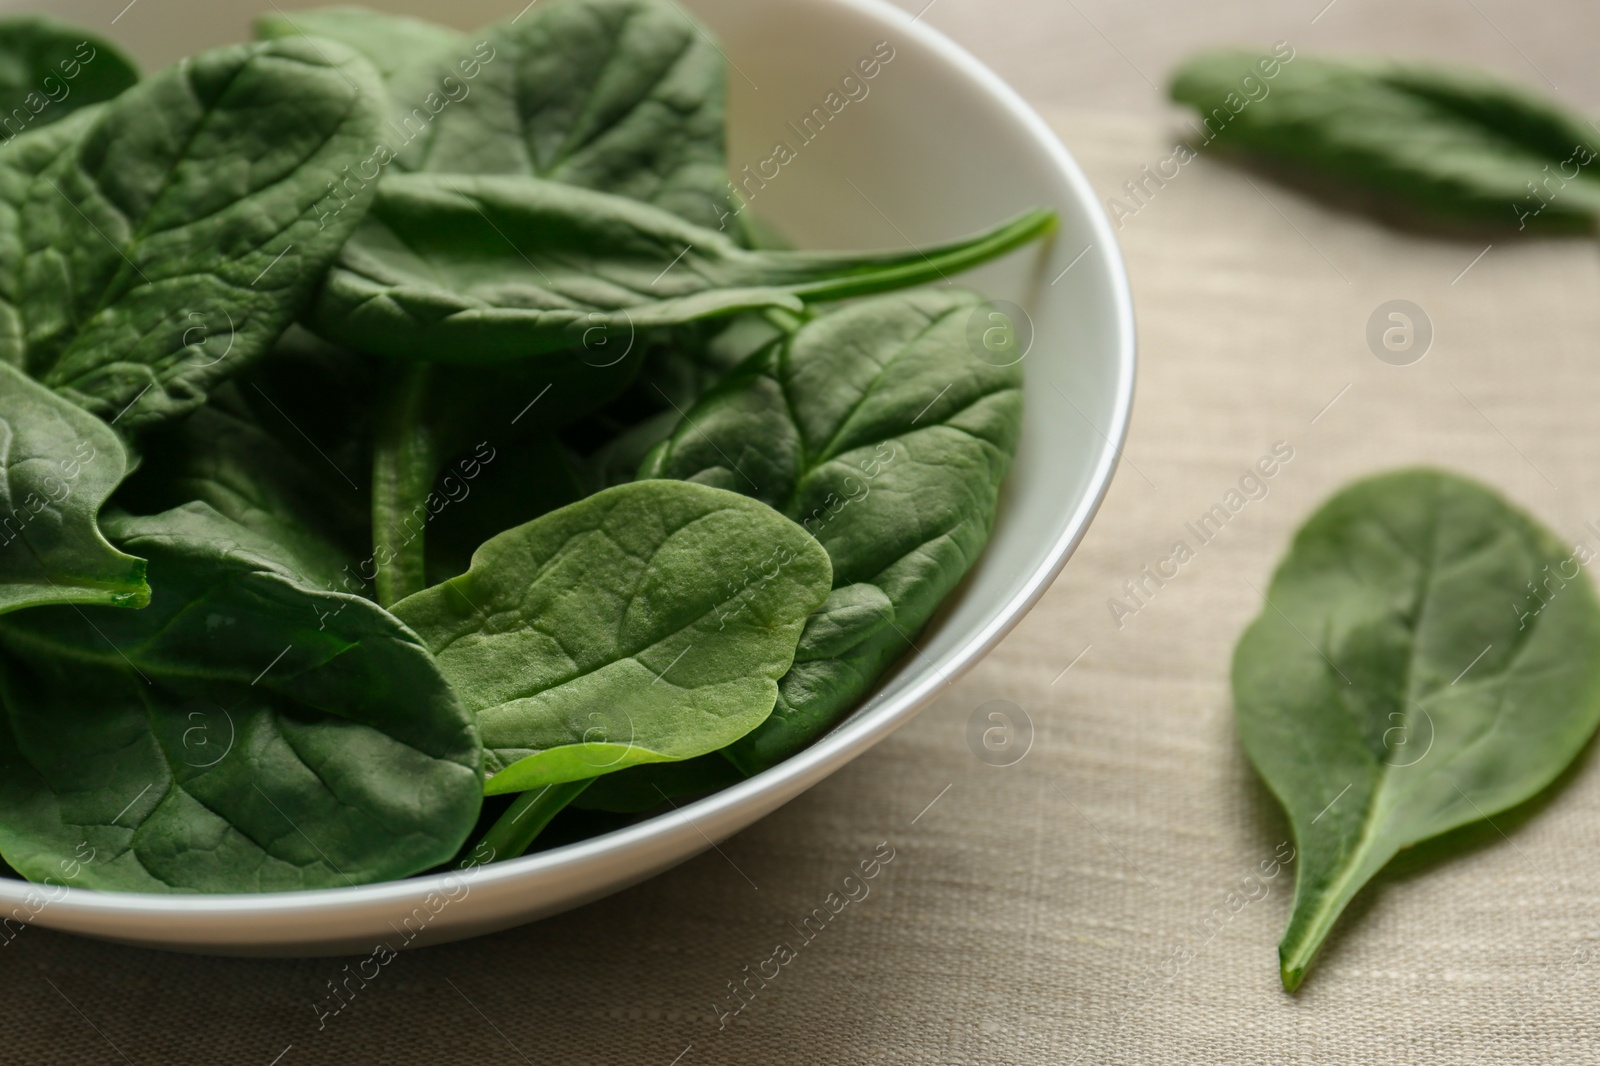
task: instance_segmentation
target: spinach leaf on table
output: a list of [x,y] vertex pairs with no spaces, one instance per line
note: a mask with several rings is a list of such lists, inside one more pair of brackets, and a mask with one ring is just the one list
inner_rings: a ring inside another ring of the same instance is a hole
[[24,375],[21,371],[0,361],[0,614],[26,607],[57,603],[142,607],[149,601],[145,561],[116,550],[105,538],[98,525],[98,512],[127,472],[127,455],[115,433],[105,424]]
[[788,669],[807,617],[827,596],[831,572],[826,552],[799,527],[753,499],[698,485],[655,481],[613,488],[502,534],[480,547],[467,574],[399,602],[393,613],[422,636],[476,718],[484,741],[489,795],[589,779],[641,763],[688,759],[720,749],[761,724],[772,711],[779,680]]
[[1357,482],[1334,497],[1305,524],[1272,581],[1262,613],[1240,639],[1232,667],[1238,727],[1247,754],[1289,815],[1296,839],[1298,873],[1291,917],[1280,946],[1282,984],[1296,989],[1336,920],[1357,892],[1403,848],[1492,816],[1536,795],[1570,763],[1600,724],[1600,607],[1580,564],[1586,559],[1479,483],[1441,472],[1413,469]]
[[974,293],[948,289],[918,291],[866,301],[807,323],[781,346],[760,352],[688,412],[677,431],[644,462],[639,477],[687,479],[744,493],[772,505],[818,538],[832,559],[835,588],[823,610],[809,622],[792,668],[782,680],[773,717],[729,749],[728,756],[746,773],[756,773],[800,750],[836,724],[891,663],[912,649],[915,636],[981,553],[993,526],[1001,484],[1017,448],[1022,410],[1021,365],[996,366],[976,355],[968,340],[968,323],[983,301]]
[[[1217,146],[1293,166],[1442,220],[1566,232],[1591,231],[1600,212],[1600,179],[1594,168],[1600,136],[1587,120],[1535,94],[1467,70],[1380,61],[1351,61],[1298,56],[1284,63],[1248,52],[1230,50],[1201,54],[1176,73],[1169,90],[1173,100],[1195,106]],[[1263,62],[1271,62],[1278,74],[1264,79]]]
[[0,140],[8,140],[28,129],[34,129],[59,121],[80,108],[112,99],[139,81],[138,67],[115,46],[100,37],[46,17],[24,16],[0,19]]
[[59,873],[59,861],[94,853],[73,882],[80,887],[145,891],[247,892],[340,886],[408,876],[449,860],[472,830],[481,804],[481,750],[473,721],[417,636],[367,599],[327,590],[297,570],[277,543],[196,503],[154,517],[108,517],[107,530],[120,547],[149,559],[154,595],[142,612],[48,606],[0,621],[0,851],[11,866],[32,879]]
[[324,221],[327,184],[376,136],[381,119],[376,75],[364,60],[330,42],[288,41],[218,49],[187,60],[135,86],[117,98],[0,145],[0,360],[21,368],[87,410],[130,431],[179,416],[203,404],[208,390],[263,354],[301,310],[314,285],[359,220],[366,200]]
[[804,301],[839,300],[938,280],[1005,254],[1053,230],[1055,214],[1034,210],[973,239],[901,253],[760,252],[744,249],[714,230],[699,228],[641,202],[532,178],[400,173],[385,178],[369,217],[346,245],[309,316],[308,324],[329,341],[370,354],[422,361],[488,364],[607,344],[625,347],[638,333],[769,306],[800,312]]

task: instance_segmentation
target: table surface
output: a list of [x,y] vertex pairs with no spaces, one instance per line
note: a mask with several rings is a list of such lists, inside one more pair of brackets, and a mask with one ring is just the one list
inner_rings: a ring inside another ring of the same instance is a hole
[[[1142,369],[1133,432],[1105,508],[1059,582],[1013,636],[914,723],[776,815],[680,868],[612,899],[531,927],[399,957],[333,1017],[317,1010],[346,960],[251,961],[177,956],[100,944],[30,928],[0,951],[0,989],[10,1018],[0,1060],[37,1063],[673,1063],[1600,1062],[1600,1032],[1581,950],[1600,937],[1600,768],[1584,765],[1551,798],[1480,833],[1451,861],[1389,873],[1353,906],[1298,997],[1278,988],[1275,952],[1294,872],[1246,881],[1286,845],[1287,826],[1246,765],[1233,732],[1227,673],[1231,650],[1292,531],[1337,486],[1364,473],[1416,462],[1441,463],[1494,483],[1575,541],[1600,514],[1593,418],[1600,396],[1591,350],[1600,331],[1600,264],[1591,241],[1463,242],[1398,233],[1203,157],[1127,218],[1120,231],[1139,307]],[[996,68],[1048,117],[1106,197],[1173,149],[1177,126],[1157,87],[1178,59],[1205,43],[1290,41],[1297,49],[1381,52],[1476,63],[1581,107],[1600,99],[1600,70],[1592,61],[1600,8],[1463,0],[1175,3],[1171,0],[916,0],[904,4]],[[1258,460],[1277,446],[1294,452],[1270,485],[1133,614],[1114,619],[1110,605]],[[733,1017],[730,984],[742,980],[884,842],[894,860]],[[1392,297],[1418,302],[1436,329],[1428,357],[1407,368],[1379,363],[1362,339],[1371,310]],[[993,698],[1014,701],[1032,724],[1032,749],[1007,768],[980,763],[964,741],[972,712]]]

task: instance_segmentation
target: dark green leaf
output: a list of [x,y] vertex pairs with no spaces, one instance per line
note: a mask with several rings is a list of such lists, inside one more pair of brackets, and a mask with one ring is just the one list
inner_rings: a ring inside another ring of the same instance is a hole
[[580,500],[585,495],[565,451],[553,437],[537,437],[498,449],[490,462],[463,461],[446,467],[433,489],[442,502],[429,526],[427,544],[427,576],[429,584],[438,584],[465,573],[475,550],[495,536]]
[[702,226],[718,227],[727,214],[729,193],[725,157],[725,76],[722,56],[707,34],[669,0],[558,0],[537,5],[487,33],[490,54],[469,96],[445,109],[435,121],[414,164],[416,169],[539,177],[644,201]]
[[1239,730],[1249,757],[1288,813],[1296,839],[1298,872],[1292,915],[1280,947],[1282,979],[1289,991],[1297,987],[1335,921],[1352,898],[1399,850],[1508,809],[1541,791],[1569,764],[1600,723],[1600,606],[1580,565],[1594,556],[1585,548],[1572,549],[1484,486],[1438,471],[1406,471],[1359,482],[1332,498],[1302,529],[1270,585],[1268,604],[1240,641],[1232,668]]
[[[311,466],[250,419],[233,414],[214,404],[201,408],[183,420],[141,439],[144,462],[116,500],[119,506],[151,515],[201,501],[228,519],[273,541],[298,573],[315,579],[321,586],[356,590],[346,583],[359,547],[364,550],[365,518],[361,494],[324,466]],[[359,528],[361,540],[351,536]]]
[[0,361],[0,614],[26,607],[57,603],[142,607],[150,600],[144,561],[115,550],[102,534],[97,523],[99,510],[124,477],[127,463],[124,448],[110,427]]
[[128,430],[182,415],[203,403],[209,389],[262,355],[301,310],[311,289],[360,218],[366,197],[333,216],[320,207],[341,167],[375,138],[381,119],[376,75],[365,61],[330,42],[289,41],[219,49],[179,63],[115,99],[0,146],[0,360],[18,366],[80,405]]
[[[398,367],[382,387],[374,446],[372,521],[379,601],[387,606],[427,586],[426,527],[455,494],[439,482],[449,474],[448,463],[471,450],[474,469],[531,438],[537,438],[607,402],[626,387],[637,372],[645,347],[619,348],[614,359],[601,347],[589,352],[562,352],[540,360],[526,360],[490,367],[419,363]],[[523,505],[513,497],[502,496],[504,514],[516,513]],[[492,530],[491,534],[522,524],[520,520]],[[535,509],[522,522],[544,512]],[[467,546],[468,555],[481,541]],[[554,488],[557,477],[544,486]]]
[[83,107],[113,99],[140,80],[136,65],[111,43],[98,36],[45,17],[25,16],[0,20],[0,140],[8,140],[27,130],[54,123]]
[[468,574],[399,602],[393,611],[423,636],[478,721],[485,743],[489,794],[530,790],[548,784],[582,780],[642,763],[687,759],[720,749],[760,724],[772,710],[779,678],[788,670],[806,618],[825,598],[831,579],[826,553],[797,526],[754,500],[702,486],[654,482],[616,487],[501,535],[479,548]]
[[1322,181],[1339,182],[1416,212],[1459,222],[1568,231],[1591,231],[1600,208],[1600,178],[1593,172],[1600,136],[1587,120],[1539,96],[1470,71],[1376,61],[1340,61],[1298,55],[1283,63],[1275,56],[1230,50],[1203,54],[1181,67],[1170,86],[1171,98],[1199,109],[1208,143],[1294,166]]
[[820,608],[808,619],[796,655],[796,663],[840,658],[892,625],[895,618],[894,604],[877,585],[862,583],[834,589]]
[[835,725],[892,662],[910,650],[912,639],[975,561],[992,531],[1000,486],[1018,444],[1022,406],[1020,365],[993,366],[969,340],[969,326],[982,298],[960,290],[931,290],[875,299],[807,323],[782,347],[759,355],[704,398],[642,468],[639,476],[689,479],[742,492],[771,504],[817,537],[832,557],[835,591],[822,616],[812,621],[769,721],[728,750],[745,773],[755,773],[794,753]]
[[583,458],[576,472],[587,493],[635,480],[640,465],[651,449],[671,435],[687,410],[756,351],[777,342],[785,333],[761,314],[753,313],[668,331],[646,353],[637,378],[620,397],[563,431],[563,438]]
[[722,56],[703,29],[667,0],[546,0],[473,37],[416,20],[352,7],[267,16],[257,25],[260,36],[279,37],[312,34],[338,40],[366,54],[384,75],[394,107],[390,123],[366,170],[392,165],[398,170],[534,176],[649,202],[699,225],[721,228],[728,215],[729,189],[725,158],[725,79]]
[[310,325],[325,338],[355,350],[411,360],[465,363],[500,363],[564,349],[618,351],[631,347],[639,333],[766,306],[800,311],[803,301],[835,300],[938,280],[1011,251],[1055,228],[1055,214],[1036,210],[975,239],[901,253],[758,252],[741,248],[728,238],[632,200],[531,178],[417,174],[388,176],[369,217],[347,245],[311,314]]
[[725,158],[725,74],[722,56],[707,34],[669,0],[562,0],[535,6],[513,22],[492,29],[487,38],[497,58],[485,65],[478,91],[441,117],[421,161],[425,169],[538,176],[647,202],[702,226],[719,226],[727,213],[729,192]]
[[620,432],[586,459],[577,472],[585,495],[636,480],[640,465],[652,450],[671,435],[681,421],[682,413],[669,409],[648,417]]
[[481,801],[481,751],[471,718],[413,632],[366,599],[326,589],[294,569],[277,544],[197,503],[160,516],[107,519],[112,539],[149,559],[155,594],[145,611],[43,607],[0,623],[0,852],[28,878],[62,877],[62,861],[82,860],[75,886],[146,891],[238,892],[331,887],[403,877],[449,860],[473,828]]
[[301,327],[291,326],[262,360],[212,393],[211,402],[260,427],[309,469],[353,490],[360,500],[363,527],[368,519],[374,412],[376,405],[370,401],[393,369],[386,361],[360,356],[330,345]]

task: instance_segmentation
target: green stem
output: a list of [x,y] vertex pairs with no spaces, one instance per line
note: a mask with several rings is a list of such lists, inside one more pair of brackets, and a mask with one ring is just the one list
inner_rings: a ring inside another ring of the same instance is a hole
[[820,256],[796,253],[773,257],[785,260],[779,271],[793,270],[792,277],[813,277],[837,263],[833,276],[787,286],[792,293],[809,302],[833,301],[880,293],[939,281],[1002,256],[1054,231],[1060,222],[1054,211],[1034,209],[980,237],[922,249],[910,254],[864,257],[858,255]]
[[761,315],[771,325],[786,334],[794,334],[810,317],[796,314],[784,308],[770,307],[762,310]]
[[427,586],[425,571],[425,527],[429,516],[426,504],[440,465],[437,442],[425,416],[431,381],[431,365],[415,364],[398,371],[395,380],[382,399],[375,433],[372,505],[372,524],[377,593],[380,605],[386,608]]
[[579,781],[553,784],[520,794],[484,836],[473,852],[479,852],[488,847],[492,862],[520,857],[555,816],[566,807],[592,783],[594,778]]

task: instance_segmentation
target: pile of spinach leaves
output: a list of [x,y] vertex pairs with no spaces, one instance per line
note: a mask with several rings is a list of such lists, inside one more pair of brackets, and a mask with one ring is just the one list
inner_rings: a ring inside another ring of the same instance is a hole
[[726,165],[723,57],[671,0],[549,0],[477,35],[349,7],[265,17],[256,42],[209,51],[145,78],[111,44],[42,18],[0,21],[0,699],[0,855],[20,875],[90,888],[163,892],[247,892],[361,884],[449,865],[481,834],[501,859],[519,855],[566,806],[636,812],[764,770],[829,730],[899,656],[984,548],[1021,425],[1021,369],[993,366],[968,348],[966,326],[981,298],[954,288],[913,289],[1019,248],[1053,229],[1054,214],[1036,210],[969,240],[899,253],[837,254],[757,248],[740,227]]

